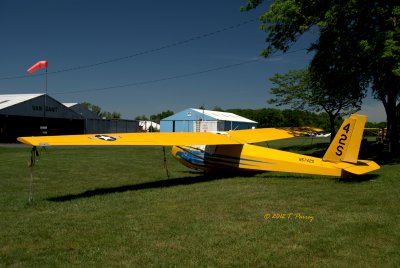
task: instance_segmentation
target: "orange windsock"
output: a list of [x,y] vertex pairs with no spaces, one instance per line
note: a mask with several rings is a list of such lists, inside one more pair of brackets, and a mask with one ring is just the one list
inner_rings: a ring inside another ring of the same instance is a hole
[[48,66],[48,61],[39,61],[27,70],[30,73],[32,73],[36,71],[41,68],[47,68]]

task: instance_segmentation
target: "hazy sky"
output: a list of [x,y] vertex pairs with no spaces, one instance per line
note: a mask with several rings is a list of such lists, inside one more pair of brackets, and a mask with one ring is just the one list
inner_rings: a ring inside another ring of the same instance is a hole
[[[251,12],[241,12],[240,8],[247,0],[191,1],[79,0],[1,0],[0,5],[0,25],[2,41],[0,45],[0,94],[27,93],[45,92],[44,68],[30,75],[25,71],[39,60],[48,60],[48,94],[62,102],[90,102],[109,112],[120,112],[123,118],[132,119],[136,116],[154,114],[167,110],[178,112],[187,108],[197,108],[204,105],[208,110],[218,106],[224,109],[233,108],[255,108],[275,107],[266,103],[271,85],[268,79],[276,73],[283,73],[291,69],[297,69],[307,66],[312,56],[304,50],[315,37],[315,32],[304,37],[285,55],[278,53],[270,59],[257,59],[265,43],[266,34],[259,29],[258,16],[266,9],[265,5]],[[361,113],[369,115],[369,121],[384,121],[386,117],[381,103],[368,97]]]

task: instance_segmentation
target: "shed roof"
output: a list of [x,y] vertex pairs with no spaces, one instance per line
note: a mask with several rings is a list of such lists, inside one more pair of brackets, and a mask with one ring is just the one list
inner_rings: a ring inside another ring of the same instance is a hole
[[238,115],[232,113],[226,112],[215,111],[198,109],[192,109],[192,110],[210,117],[217,119],[215,120],[226,121],[244,122],[249,123],[258,123],[254,121]]
[[63,105],[69,108],[73,107],[74,106],[79,104],[77,103],[62,103]]
[[0,110],[4,109],[5,108],[10,107],[29,100],[36,98],[40,96],[45,95],[43,93],[41,94],[0,94]]

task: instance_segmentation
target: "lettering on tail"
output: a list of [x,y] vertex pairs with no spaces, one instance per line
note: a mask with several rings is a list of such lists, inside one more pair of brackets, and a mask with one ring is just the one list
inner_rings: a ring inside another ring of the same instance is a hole
[[342,156],[343,152],[344,149],[348,140],[348,136],[347,135],[350,130],[350,125],[348,122],[342,129],[347,133],[345,134],[341,134],[340,138],[338,144],[339,142],[339,144],[336,149],[336,155],[338,156]]

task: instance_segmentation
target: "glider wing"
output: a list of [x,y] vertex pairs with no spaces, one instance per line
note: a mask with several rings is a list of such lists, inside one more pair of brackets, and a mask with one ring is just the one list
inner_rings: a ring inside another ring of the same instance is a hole
[[112,146],[141,145],[145,146],[150,145],[159,145],[163,146],[176,145],[188,145],[203,144],[207,145],[228,144],[239,144],[239,142],[233,140],[224,135],[219,135],[207,132],[198,133],[194,132],[176,132],[174,133],[160,132],[154,133],[127,133],[105,134],[68,135],[60,136],[46,136],[22,137],[18,138],[18,141],[35,146],[71,146],[75,145],[82,146]]
[[261,128],[259,129],[251,129],[245,130],[227,131],[228,135],[233,139],[238,141],[243,144],[246,143],[256,143],[265,141],[269,141],[281,139],[292,138],[298,136],[304,135],[313,132],[313,129],[309,128]]
[[50,136],[19,137],[17,141],[35,146],[110,146],[114,145],[118,146],[141,145],[146,146],[157,145],[162,146],[185,145],[227,145],[251,143],[289,138],[293,137],[298,135],[290,130],[277,129],[273,128],[257,129],[230,131],[221,133],[205,132],[180,132],[132,133],[98,134],[72,135]]

